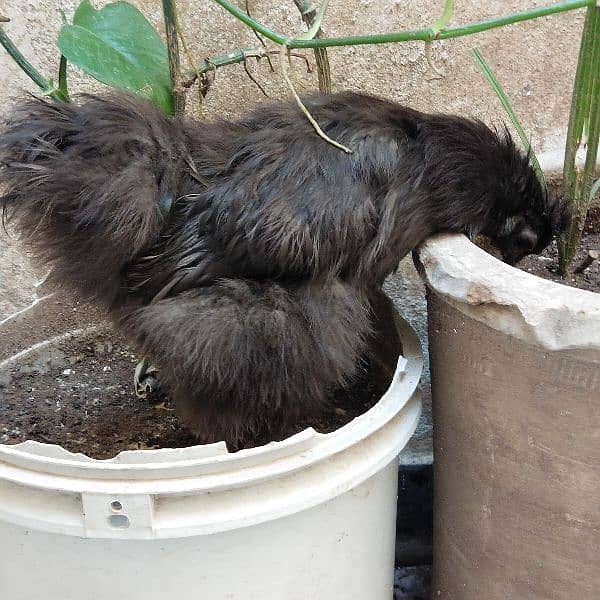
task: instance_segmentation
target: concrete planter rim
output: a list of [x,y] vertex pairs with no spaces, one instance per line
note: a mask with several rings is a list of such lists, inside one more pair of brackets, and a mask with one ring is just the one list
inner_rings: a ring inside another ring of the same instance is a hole
[[444,234],[430,238],[414,254],[415,265],[428,287],[438,293],[451,305],[470,317],[508,335],[551,351],[575,349],[593,351],[600,351],[600,294],[571,287],[543,279],[503,263],[474,244],[465,235],[453,234]]

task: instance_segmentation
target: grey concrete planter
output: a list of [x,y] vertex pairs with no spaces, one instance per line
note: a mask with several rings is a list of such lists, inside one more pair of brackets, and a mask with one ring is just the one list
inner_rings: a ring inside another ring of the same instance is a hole
[[440,236],[427,242],[414,259],[428,287],[429,332],[434,426],[434,557],[432,598],[459,600],[596,600],[600,591],[600,506],[600,295],[546,281],[503,264],[460,236]]

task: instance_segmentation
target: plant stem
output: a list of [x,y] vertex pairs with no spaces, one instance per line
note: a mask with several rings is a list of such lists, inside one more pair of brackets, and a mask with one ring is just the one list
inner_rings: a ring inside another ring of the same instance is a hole
[[[331,93],[332,90],[330,66],[326,48],[314,48],[314,53],[317,71],[319,90],[323,93]],[[304,22],[309,29],[315,21],[317,13],[315,8],[310,0],[293,0],[300,13]],[[320,27],[314,38],[322,38],[323,33]]]
[[174,115],[177,117],[183,116],[185,109],[185,96],[186,92],[182,81],[180,60],[177,25],[177,16],[175,2],[174,0],[162,0],[163,12],[167,42],[167,48],[168,52],[174,110]]
[[436,39],[446,39],[465,36],[523,21],[596,5],[596,0],[564,0],[548,6],[539,7],[462,26],[440,30],[437,34],[432,27],[401,32],[382,34],[352,36],[333,38],[305,39],[289,38],[273,31],[263,24],[250,17],[228,0],[213,0],[239,20],[255,31],[279,45],[284,45],[290,48],[322,48],[338,46],[349,46],[371,44],[378,44],[408,41],[432,41]]
[[51,82],[39,73],[23,55],[14,44],[0,25],[0,43],[15,62],[32,81],[46,94],[58,100],[67,100],[59,90],[54,88]]
[[317,122],[312,116],[298,95],[295,89],[287,71],[287,58],[286,54],[290,51],[282,47],[280,51],[280,66],[282,74],[299,108],[305,115],[313,127],[315,131],[321,138],[335,147],[347,153],[351,153],[351,149],[340,143],[334,140],[325,134]]
[[68,102],[70,100],[68,92],[67,75],[67,60],[65,56],[61,54],[59,66],[58,81],[58,90]]
[[445,39],[464,36],[482,32],[487,30],[504,26],[524,21],[543,17],[588,7],[595,6],[596,0],[566,0],[553,4],[518,12],[458,27],[446,29],[439,34],[438,39]]
[[[233,51],[207,59],[196,65],[193,69],[188,71],[189,78],[192,79],[196,76],[204,74],[222,67],[243,62],[249,58],[255,58],[259,59],[273,55],[279,54],[279,50],[274,50],[270,51],[262,47],[256,47],[252,48],[242,49]],[[306,57],[301,54],[290,53],[290,56],[301,58],[307,61]]]
[[[565,275],[571,267],[586,219],[588,207],[592,197],[593,182],[600,136],[600,7],[589,6],[584,25],[572,97],[563,171],[563,183],[565,199],[571,207],[572,215],[571,223],[558,242],[559,255],[559,265],[561,273]],[[576,163],[577,153],[583,142],[585,146],[585,161],[582,171],[578,169]],[[587,133],[587,141],[583,141]]]

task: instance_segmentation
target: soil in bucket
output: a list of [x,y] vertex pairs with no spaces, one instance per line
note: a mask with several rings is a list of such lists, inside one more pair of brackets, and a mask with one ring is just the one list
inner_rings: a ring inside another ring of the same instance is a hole
[[[140,357],[124,338],[108,327],[102,331],[69,340],[37,352],[27,360],[21,360],[0,370],[0,443],[13,444],[28,440],[57,444],[70,451],[101,459],[110,458],[125,450],[175,448],[204,443],[178,422],[166,392],[154,394],[151,398],[141,399],[135,395],[133,384],[134,368]],[[393,318],[389,311],[378,325],[375,345],[377,349],[376,358],[365,362],[353,384],[347,389],[334,393],[326,410],[317,418],[303,420],[292,424],[274,440],[261,437],[246,440],[238,447],[228,449],[233,451],[284,439],[309,427],[324,433],[336,430],[371,408],[381,397],[389,385],[400,349],[398,336],[394,334]],[[60,323],[56,323],[55,331],[60,332]]]

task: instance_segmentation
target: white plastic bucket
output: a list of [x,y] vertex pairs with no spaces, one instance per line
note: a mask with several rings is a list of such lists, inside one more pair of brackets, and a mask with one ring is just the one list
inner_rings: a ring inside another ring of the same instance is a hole
[[308,429],[284,441],[230,454],[223,443],[178,449],[126,451],[104,462],[68,452],[58,446],[29,442],[17,445],[0,445],[0,597],[12,600],[170,600],[195,598],[205,600],[384,600],[392,599],[398,454],[414,432],[421,411],[418,386],[422,365],[419,342],[407,322],[396,319],[404,350],[389,390],[374,407],[339,430],[324,435]]

